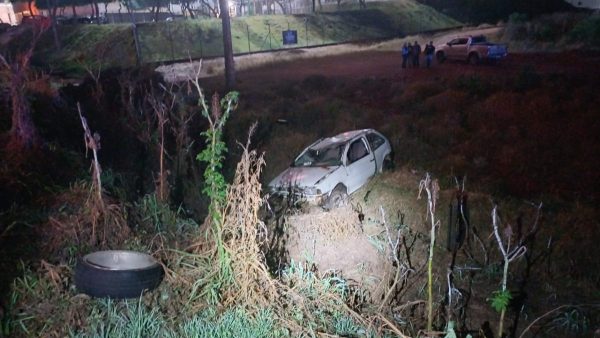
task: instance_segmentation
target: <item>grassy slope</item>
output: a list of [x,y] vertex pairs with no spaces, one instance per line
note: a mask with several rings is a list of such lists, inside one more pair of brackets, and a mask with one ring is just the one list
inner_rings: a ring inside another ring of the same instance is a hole
[[[281,32],[288,29],[298,30],[298,46],[306,46],[392,37],[419,31],[446,28],[458,25],[458,22],[426,6],[421,5],[411,0],[400,0],[395,2],[377,3],[369,3],[369,8],[365,10],[344,9],[337,12],[325,12],[312,15],[281,15],[242,17],[232,18],[232,31],[234,53],[244,53],[283,48]],[[63,41],[63,52],[54,53],[49,34],[44,44],[46,57],[44,61],[49,61],[54,69],[58,68],[67,71],[87,65],[120,66],[135,66],[135,47],[131,25],[123,24],[97,26],[93,25],[65,26],[60,27]],[[140,24],[137,28],[140,44],[142,62],[157,62],[175,59],[202,58],[222,55],[222,41],[221,24],[219,19],[204,19]]]

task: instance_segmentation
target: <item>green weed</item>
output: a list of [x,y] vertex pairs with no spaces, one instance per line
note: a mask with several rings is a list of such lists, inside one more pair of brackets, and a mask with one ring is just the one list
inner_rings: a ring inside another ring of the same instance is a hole
[[580,335],[585,333],[589,330],[590,326],[590,320],[588,316],[582,309],[576,307],[566,309],[560,313],[554,318],[550,321],[551,330],[558,330],[566,334],[573,335]]
[[497,312],[507,311],[506,310],[512,298],[512,295],[510,291],[510,290],[501,290],[497,291],[494,291],[493,294],[492,298],[488,299],[489,302],[492,307]]
[[101,299],[92,304],[92,308],[87,320],[87,326],[80,332],[75,332],[70,328],[69,336],[75,338],[101,337],[105,338],[155,337],[164,336],[166,331],[165,322],[157,308],[150,309],[143,304],[141,298],[136,301],[127,301],[120,302],[109,299]]
[[278,325],[275,319],[275,315],[270,309],[263,309],[257,313],[254,317],[250,316],[247,312],[239,308],[230,309],[219,316],[215,310],[211,308],[197,315],[190,320],[181,324],[176,331],[170,333],[166,337],[173,338],[177,337],[196,338],[232,338],[236,337],[244,338],[263,337],[267,338],[286,337],[290,336],[289,332]]
[[184,209],[180,207],[176,210],[172,210],[168,204],[158,201],[155,193],[145,195],[139,202],[134,203],[134,210],[142,226],[147,225],[157,233],[166,232],[181,234],[186,230],[194,230],[198,228],[198,224],[193,220],[186,217]]

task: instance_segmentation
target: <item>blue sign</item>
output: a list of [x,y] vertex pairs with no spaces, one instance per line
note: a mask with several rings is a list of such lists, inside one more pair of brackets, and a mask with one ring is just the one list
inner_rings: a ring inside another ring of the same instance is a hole
[[282,32],[283,39],[283,43],[284,45],[297,44],[297,31],[295,30],[287,30]]

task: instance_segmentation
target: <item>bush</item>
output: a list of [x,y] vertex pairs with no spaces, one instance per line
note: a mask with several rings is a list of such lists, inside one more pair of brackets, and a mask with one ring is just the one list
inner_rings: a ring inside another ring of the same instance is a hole
[[576,42],[582,42],[588,46],[597,48],[600,47],[600,15],[595,15],[583,20],[576,24],[574,28],[570,31],[568,35],[571,41]]
[[516,12],[509,15],[508,23],[511,24],[522,24],[528,21],[528,15],[523,13],[518,13]]

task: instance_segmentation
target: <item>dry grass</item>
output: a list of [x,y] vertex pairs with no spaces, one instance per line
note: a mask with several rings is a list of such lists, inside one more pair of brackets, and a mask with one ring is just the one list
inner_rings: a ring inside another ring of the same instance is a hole
[[294,231],[306,233],[316,236],[327,241],[332,244],[341,239],[362,234],[362,224],[359,223],[358,212],[354,209],[352,205],[347,205],[327,212],[322,210],[316,210],[308,214],[303,213],[295,215],[291,215],[287,217],[287,223],[293,225]]
[[105,195],[101,204],[97,200],[97,194],[91,190],[89,183],[78,181],[70,189],[57,196],[50,208],[57,211],[48,217],[48,222],[39,227],[39,232],[44,242],[44,249],[48,254],[53,253],[63,261],[69,258],[65,248],[114,248],[125,242],[130,234],[122,206],[118,205]]

